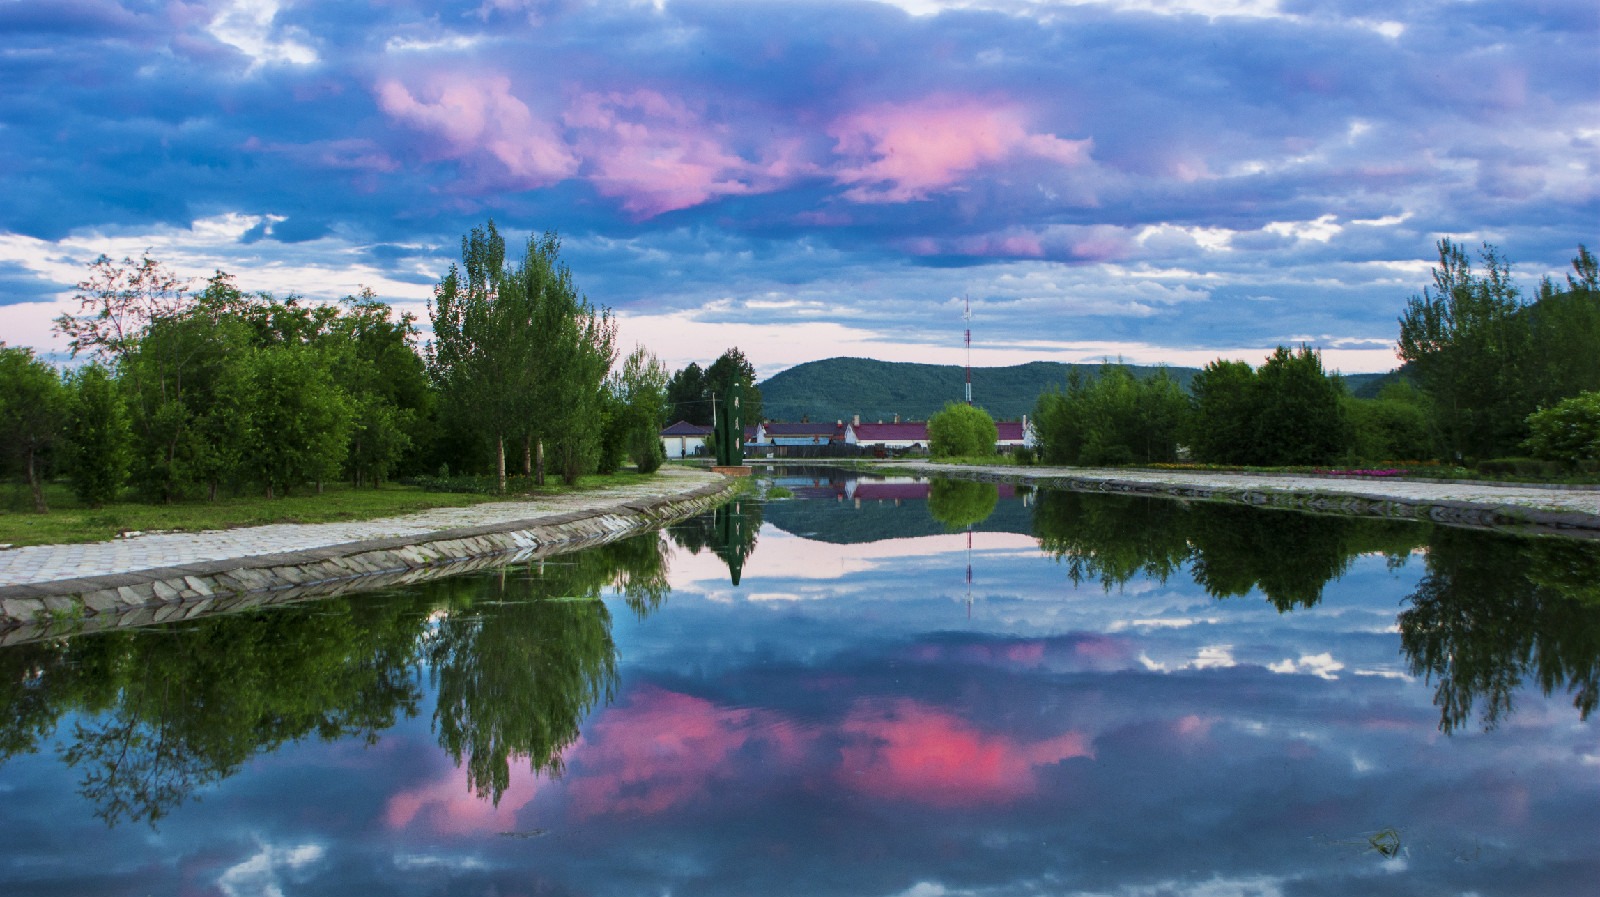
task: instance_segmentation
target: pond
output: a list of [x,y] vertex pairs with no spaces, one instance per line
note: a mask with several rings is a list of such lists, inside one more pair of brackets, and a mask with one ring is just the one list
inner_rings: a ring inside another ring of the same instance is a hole
[[1591,713],[1600,694],[1600,553],[1593,544],[1154,498],[1042,491],[964,482],[873,479],[821,468],[770,473],[794,498],[741,501],[658,532],[546,561],[363,595],[0,650],[0,891],[7,894],[1002,895],[1581,894],[1600,881],[1600,746]]

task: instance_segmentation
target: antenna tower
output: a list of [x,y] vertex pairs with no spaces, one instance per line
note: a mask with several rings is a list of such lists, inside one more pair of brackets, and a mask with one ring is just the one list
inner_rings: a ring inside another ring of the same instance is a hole
[[965,335],[966,358],[965,377],[965,401],[968,406],[972,406],[971,369],[971,335],[970,324],[972,317],[970,306],[970,296],[964,294],[966,305],[963,317],[966,324]]

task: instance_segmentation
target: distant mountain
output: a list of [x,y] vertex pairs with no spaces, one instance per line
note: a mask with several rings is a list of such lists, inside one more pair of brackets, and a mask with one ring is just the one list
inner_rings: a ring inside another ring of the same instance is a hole
[[[963,400],[964,374],[961,366],[878,361],[870,359],[841,357],[799,364],[760,383],[765,415],[771,420],[798,421],[804,416],[813,421],[848,419],[858,413],[864,421],[891,420],[897,413],[903,420],[925,420],[949,402]],[[1088,378],[1097,377],[1104,365],[1035,362],[1007,367],[972,368],[973,403],[986,409],[997,419],[1017,419],[1032,412],[1038,396],[1046,390],[1064,384],[1073,369]],[[1347,387],[1354,391],[1388,375],[1362,374],[1345,376]],[[1198,368],[1171,367],[1166,369],[1186,389]],[[1158,367],[1129,365],[1138,376],[1152,376]]]
[[[906,420],[925,420],[950,401],[961,401],[964,394],[964,370],[961,366],[890,362],[859,358],[833,358],[797,365],[760,383],[766,417],[776,420],[799,421],[804,414],[814,421],[848,419],[857,413],[865,420],[891,420],[896,413]],[[1104,365],[1033,362],[1016,366],[972,369],[973,403],[986,409],[997,419],[1017,419],[1032,412],[1039,394],[1064,382],[1074,368],[1092,379]],[[1198,370],[1192,368],[1167,369],[1185,388]],[[1131,366],[1138,375],[1152,375],[1156,367]]]

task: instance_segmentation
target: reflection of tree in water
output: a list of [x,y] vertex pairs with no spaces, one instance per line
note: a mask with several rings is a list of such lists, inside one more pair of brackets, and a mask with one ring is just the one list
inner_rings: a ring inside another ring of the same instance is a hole
[[1072,581],[1098,580],[1107,590],[1141,576],[1164,580],[1188,564],[1194,580],[1216,598],[1241,596],[1258,587],[1280,611],[1317,604],[1327,582],[1344,574],[1354,557],[1367,552],[1387,553],[1393,563],[1401,563],[1426,535],[1426,528],[1407,522],[1318,515],[1208,503],[1191,503],[1154,498],[1044,490],[1035,506],[1034,527],[1042,547],[1065,565]]
[[1438,682],[1434,702],[1441,712],[1440,729],[1448,733],[1469,723],[1476,704],[1484,728],[1492,729],[1512,710],[1513,693],[1531,679],[1547,695],[1564,688],[1572,694],[1581,718],[1587,719],[1600,698],[1600,546],[1564,540],[1520,538],[1440,529],[1429,544],[1428,573],[1408,600],[1410,606],[1399,615],[1402,645],[1414,674]]
[[581,722],[593,709],[612,700],[618,682],[610,613],[599,599],[606,588],[615,588],[641,616],[660,605],[668,590],[662,539],[654,532],[508,571],[497,580],[445,580],[431,589],[451,610],[442,617],[427,649],[432,679],[439,689],[433,723],[441,744],[467,770],[469,787],[497,802],[509,784],[512,759],[527,759],[533,771],[559,775],[563,769],[561,753],[576,740]]
[[964,480],[934,479],[930,485],[927,508],[931,516],[943,523],[948,532],[956,532],[983,522],[993,513],[998,503],[999,491],[995,484]]
[[1191,570],[1196,582],[1217,598],[1243,596],[1258,587],[1280,612],[1317,605],[1327,583],[1342,576],[1357,556],[1375,552],[1387,555],[1392,566],[1402,564],[1427,535],[1425,528],[1409,522],[1317,515],[1207,503],[1194,506],[1193,559]]
[[[571,742],[584,713],[615,688],[615,656],[605,607],[595,601],[500,602],[547,596],[593,596],[612,585],[642,614],[659,605],[668,591],[660,534],[651,533],[561,558],[543,571],[508,571],[503,593],[491,577],[471,576],[351,599],[333,598],[256,612],[0,649],[0,760],[38,750],[68,713],[82,714],[59,744],[59,756],[80,774],[79,790],[107,823],[159,820],[207,785],[230,777],[252,758],[312,734],[330,741],[355,736],[372,743],[400,718],[415,716],[422,693],[420,665],[427,650],[442,694],[436,721],[446,748],[467,761],[476,788],[499,795],[511,753],[532,757],[536,768],[549,767],[553,753]],[[426,637],[430,612],[442,603],[454,609],[435,638]]]
[[1107,590],[1141,575],[1164,580],[1187,564],[1195,581],[1215,597],[1243,596],[1258,587],[1281,612],[1317,604],[1327,582],[1342,575],[1356,556],[1379,551],[1399,565],[1426,538],[1428,571],[1399,617],[1402,647],[1414,675],[1437,681],[1435,703],[1441,710],[1441,729],[1448,733],[1468,723],[1476,708],[1485,727],[1492,728],[1511,710],[1515,691],[1534,683],[1547,695],[1566,688],[1584,720],[1600,703],[1600,546],[1565,539],[1534,539],[1385,520],[1316,515],[1217,504],[1043,490],[1035,509],[1034,526],[1042,547],[1056,556],[1075,583],[1097,579]]
[[737,498],[716,508],[712,512],[698,515],[670,526],[668,530],[673,542],[696,555],[708,547],[722,559],[728,567],[732,583],[738,586],[742,571],[742,566],[754,549],[763,518],[761,501]]
[[1093,495],[1067,491],[1042,490],[1034,508],[1034,531],[1043,549],[1065,566],[1070,579],[1076,584],[1097,579],[1107,590],[1141,576],[1164,580],[1179,570],[1191,552],[1184,532],[1185,510],[1179,503],[1131,496]]
[[155,823],[204,785],[229,777],[253,756],[313,734],[331,740],[358,734],[372,741],[401,714],[415,715],[421,692],[417,671],[418,637],[424,616],[418,608],[394,601],[368,605],[334,599],[304,606],[202,620],[175,627],[113,633],[5,650],[0,657],[6,675],[4,753],[35,750],[65,712],[80,711],[86,716],[58,748],[63,761],[80,772],[79,789],[109,826],[128,819]]

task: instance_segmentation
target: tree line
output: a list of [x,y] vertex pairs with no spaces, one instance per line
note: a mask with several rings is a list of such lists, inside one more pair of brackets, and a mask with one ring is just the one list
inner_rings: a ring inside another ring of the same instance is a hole
[[522,472],[543,484],[547,453],[568,485],[585,473],[610,473],[631,458],[644,473],[659,467],[669,377],[665,366],[643,346],[617,362],[615,319],[608,308],[590,303],[559,256],[560,240],[553,232],[531,237],[521,258],[510,262],[493,221],[462,238],[462,259],[437,284],[429,310],[435,338],[419,348],[416,317],[397,313],[368,290],[330,305],[244,290],[220,270],[197,289],[155,259],[97,259],[78,289],[79,314],[60,316],[55,327],[87,362],[64,374],[25,348],[0,346],[0,449],[11,472],[28,482],[36,511],[47,511],[45,481],[64,474],[83,504],[99,508],[131,487],[143,500],[168,502],[258,490],[269,498],[343,479],[355,487],[374,487],[398,475],[494,473],[499,490],[506,490],[508,451],[522,450]]
[[1439,461],[1467,465],[1531,455],[1564,469],[1593,467],[1600,459],[1600,287],[1595,256],[1581,245],[1564,284],[1545,277],[1531,301],[1511,282],[1508,262],[1487,243],[1480,254],[1484,270],[1475,272],[1462,246],[1442,239],[1433,285],[1409,300],[1399,322],[1399,355],[1405,363],[1373,399],[1351,396],[1310,347],[1279,347],[1260,367],[1220,359],[1204,367],[1185,390],[1165,371],[1141,378],[1124,365],[1108,366],[1098,379],[1072,376],[1062,387],[1041,395],[1034,411],[1041,460],[1051,464],[1088,465],[1172,462],[1185,446],[1197,462],[1272,466]]
[[674,373],[667,387],[668,423],[680,421],[703,426],[713,426],[713,407],[719,396],[727,396],[735,382],[740,383],[743,419],[753,424],[765,420],[762,395],[756,384],[754,367],[741,350],[736,347],[726,351],[705,369],[694,362]]

